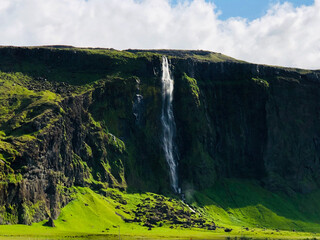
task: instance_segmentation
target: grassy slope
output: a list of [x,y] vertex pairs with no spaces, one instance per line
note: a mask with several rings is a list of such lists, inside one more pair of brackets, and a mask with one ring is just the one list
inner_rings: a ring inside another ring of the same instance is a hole
[[[0,124],[10,119],[14,119],[16,121],[12,121],[17,125],[11,124],[13,129],[20,127],[22,123],[29,122],[34,119],[31,117],[38,117],[42,113],[40,110],[50,110],[54,107],[59,107],[56,103],[61,100],[60,96],[54,93],[47,90],[35,92],[26,88],[25,85],[33,80],[29,77],[20,73],[11,73],[11,74],[0,72],[0,97],[1,101],[0,108]],[[32,112],[34,109],[38,110],[37,112]]]
[[[230,233],[225,233],[223,228],[218,228],[214,231],[208,231],[200,229],[186,229],[178,227],[170,230],[169,225],[157,227],[150,231],[137,223],[125,223],[117,213],[129,219],[131,215],[124,212],[134,210],[137,203],[146,198],[152,198],[157,195],[151,193],[137,194],[128,194],[109,189],[107,192],[119,195],[129,203],[118,209],[119,201],[113,197],[104,197],[87,188],[77,188],[75,192],[75,199],[64,208],[55,223],[56,227],[52,228],[43,226],[44,222],[34,224],[30,226],[18,225],[0,226],[0,236],[49,236],[53,237],[95,235],[101,236],[106,235],[111,236],[118,235],[119,229],[122,236],[129,239],[138,236],[167,238],[171,237],[200,238],[218,238],[241,236],[256,238],[312,238],[318,236],[320,231],[320,226],[316,211],[312,212],[312,208],[318,206],[317,200],[318,192],[308,196],[296,196],[292,198],[278,195],[265,190],[254,183],[241,180],[228,180],[211,189],[198,193],[193,193],[193,206],[208,218],[213,218],[219,227],[230,227],[234,230]],[[292,229],[310,231],[319,233],[307,233],[288,231],[282,229],[292,230]],[[304,207],[310,207],[300,212],[298,203],[307,203]],[[250,230],[244,230],[246,226]],[[232,194],[229,190],[233,188]],[[274,229],[281,229],[280,231]]]
[[245,226],[250,228],[255,227],[264,228],[316,232],[320,232],[320,221],[319,214],[320,204],[318,200],[320,196],[320,192],[318,191],[311,194],[289,196],[282,194],[273,193],[264,189],[257,184],[249,181],[236,179],[230,179],[219,183],[212,189],[207,190],[200,193],[195,193],[193,197],[195,204],[204,207],[205,211],[215,219],[216,223],[223,225],[236,226]]

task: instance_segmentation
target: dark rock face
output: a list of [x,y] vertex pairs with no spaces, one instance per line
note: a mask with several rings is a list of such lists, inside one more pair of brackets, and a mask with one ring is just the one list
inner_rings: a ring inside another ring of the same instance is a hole
[[[60,96],[62,100],[54,107],[48,104],[33,112],[35,118],[24,126],[37,137],[29,141],[19,142],[13,133],[2,141],[13,146],[16,152],[8,151],[0,144],[0,152],[6,161],[0,160],[0,176],[8,176],[11,170],[22,175],[22,179],[14,182],[4,179],[0,185],[0,223],[28,223],[57,217],[61,208],[71,200],[70,186],[88,186],[96,190],[109,187],[124,189],[128,186],[136,191],[170,192],[168,169],[161,147],[161,55],[168,51],[154,52],[150,55],[118,56],[86,53],[75,49],[70,50],[13,48],[0,48],[0,70],[6,72],[21,72],[32,77],[32,81],[27,82],[26,88],[33,91],[50,91]],[[217,62],[186,57],[187,52],[172,52],[171,69],[175,81],[173,105],[177,128],[177,140],[180,156],[178,165],[179,179],[182,190],[207,188],[213,185],[217,179],[227,177],[256,179],[269,188],[286,192],[309,192],[320,187],[320,102],[320,74],[316,71],[303,71],[255,65],[228,60]],[[9,212],[13,217],[9,220],[1,217],[3,212]],[[10,106],[19,101],[13,97],[8,100]],[[206,57],[207,52],[189,52]],[[26,62],[32,68],[22,68]],[[150,218],[150,222],[156,223],[158,219]],[[80,89],[84,86],[88,87],[86,91]],[[160,213],[168,210],[159,208]]]
[[[320,128],[318,124],[320,105],[318,101],[320,92],[320,86],[317,82],[317,73],[309,74],[300,74],[294,71],[250,64],[228,63],[205,63],[182,61],[176,61],[175,66],[176,82],[176,113],[178,120],[177,126],[180,128],[181,178],[185,179],[187,185],[191,182],[199,188],[212,184],[217,176],[231,177],[252,178],[260,180],[270,188],[284,191],[290,194],[290,191],[309,192],[319,187],[319,150],[318,137]],[[184,96],[191,94],[192,86],[185,81],[178,82],[183,72],[196,79],[199,90],[199,105]]]
[[[181,163],[181,173],[185,179],[190,179],[195,186],[200,187],[212,184],[217,176],[236,177],[244,177],[261,179],[266,175],[263,158],[263,154],[267,139],[266,117],[265,106],[267,99],[267,92],[265,88],[254,83],[249,76],[245,76],[246,72],[241,67],[245,67],[237,64],[232,66],[216,64],[192,63],[195,65],[179,71],[189,72],[187,74],[197,80],[197,85],[199,89],[197,105],[193,99],[186,99],[186,95],[191,95],[192,86],[185,81],[177,83],[176,109],[182,109],[182,111],[177,111],[177,124],[182,141],[178,141],[180,144],[181,159],[186,159],[187,161]],[[177,75],[176,79],[180,79]]]
[[50,219],[44,224],[47,226],[51,227],[55,227],[55,226],[54,222],[52,218],[48,218]]

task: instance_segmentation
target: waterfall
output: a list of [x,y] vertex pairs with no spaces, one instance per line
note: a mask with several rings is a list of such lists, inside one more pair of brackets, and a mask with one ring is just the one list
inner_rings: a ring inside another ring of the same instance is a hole
[[170,75],[169,65],[167,57],[163,56],[162,59],[162,111],[161,115],[162,131],[163,129],[162,136],[162,143],[165,156],[167,162],[169,166],[170,174],[170,178],[171,184],[173,188],[176,193],[180,193],[180,189],[178,187],[177,164],[175,158],[177,158],[177,154],[176,147],[174,141],[176,129],[172,106],[173,97],[173,93],[174,83],[172,78]]

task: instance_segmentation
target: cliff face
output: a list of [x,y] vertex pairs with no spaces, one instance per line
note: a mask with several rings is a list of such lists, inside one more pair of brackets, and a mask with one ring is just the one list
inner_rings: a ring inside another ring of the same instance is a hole
[[29,97],[30,104],[21,109],[16,109],[19,113],[4,124],[4,135],[1,141],[1,158],[2,176],[0,202],[3,214],[9,211],[9,215],[2,219],[3,223],[11,222],[29,224],[34,221],[38,221],[49,217],[56,218],[59,213],[59,209],[71,200],[69,187],[76,186],[89,186],[94,189],[106,188],[116,186],[120,188],[126,188],[121,157],[125,148],[123,142],[111,134],[104,131],[98,123],[93,120],[88,110],[92,102],[92,91],[76,96],[67,96],[62,100],[51,105],[48,100],[35,107]]
[[[295,191],[302,192],[308,192],[315,189],[319,186],[319,149],[318,145],[319,129],[317,122],[319,118],[319,73],[314,72],[303,74],[292,70],[241,63],[202,63],[189,61],[176,61],[175,80],[181,79],[177,84],[177,98],[176,105],[180,138],[187,141],[180,141],[181,159],[186,159],[180,171],[184,178],[190,180],[199,187],[211,185],[213,177],[229,177],[252,178],[260,180],[270,188],[287,192]],[[195,79],[194,83],[198,84],[198,102],[187,100],[185,96],[190,95],[195,87],[190,79],[179,76],[185,73]]]
[[255,179],[268,188],[289,193],[296,192],[309,192],[319,188],[320,160],[320,104],[318,100],[320,93],[320,80],[318,72],[262,66],[237,61],[222,55],[199,51],[138,51],[122,52],[111,50],[99,50],[39,48],[0,48],[1,89],[0,148],[0,222],[29,223],[50,217],[57,218],[60,209],[72,199],[72,186],[88,186],[96,190],[112,187],[137,191],[170,192],[168,168],[161,146],[161,56],[165,53],[169,57],[175,85],[173,105],[177,129],[177,135],[179,183],[183,190],[210,188],[217,179],[226,177]]

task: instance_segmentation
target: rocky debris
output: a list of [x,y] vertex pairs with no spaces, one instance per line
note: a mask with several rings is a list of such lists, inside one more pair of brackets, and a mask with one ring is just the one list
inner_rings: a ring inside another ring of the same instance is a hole
[[[100,195],[101,194],[106,197],[108,197],[123,205],[127,205],[127,201],[124,199],[122,195],[117,193],[114,191],[100,191]],[[117,205],[116,208],[116,209],[120,209],[121,207],[121,205]]]
[[120,199],[119,202],[120,203],[123,205],[127,205],[127,201],[123,199]]
[[155,216],[150,216],[150,218],[148,219],[151,224],[157,224],[161,219],[159,217]]
[[142,200],[142,203],[138,203],[135,210],[131,212],[135,215],[133,222],[142,222],[142,225],[147,227],[154,226],[163,226],[164,223],[174,225],[178,225],[184,228],[189,228],[193,227],[200,228],[205,228],[211,230],[215,230],[216,226],[214,222],[207,222],[205,218],[198,213],[193,211],[186,205],[183,202],[161,196],[156,195],[153,197],[148,197]]
[[133,220],[133,222],[139,222],[137,223],[141,222],[141,219],[139,219],[135,217]]
[[149,228],[155,227],[151,224],[152,223],[147,222],[144,224],[142,225]]
[[64,82],[60,82],[50,81],[43,77],[39,76],[34,78],[35,81],[30,81],[26,83],[25,83],[27,88],[36,92],[48,90],[55,93],[59,94],[63,96],[65,95],[69,95],[77,90],[77,87]]
[[216,230],[216,226],[215,223],[213,223],[206,228],[209,230]]

